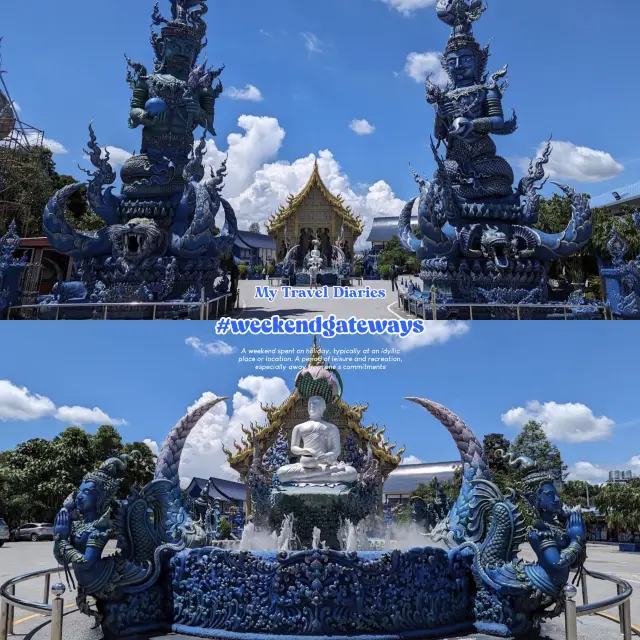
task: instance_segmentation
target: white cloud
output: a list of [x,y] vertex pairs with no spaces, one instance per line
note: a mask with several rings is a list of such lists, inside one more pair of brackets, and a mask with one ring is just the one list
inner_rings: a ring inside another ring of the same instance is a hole
[[522,407],[512,408],[502,416],[503,423],[508,426],[520,428],[529,421],[533,420],[541,424],[545,432],[550,439],[575,443],[601,440],[609,438],[612,434],[613,420],[605,416],[596,417],[591,409],[582,403],[567,403],[561,404],[554,402],[541,403],[537,401],[529,401]]
[[160,449],[158,443],[146,437],[143,441],[150,449],[155,456],[159,455]]
[[198,337],[189,337],[185,339],[185,343],[189,345],[202,355],[207,356],[224,356],[233,354],[236,350],[236,348],[221,340],[217,340],[212,342],[202,342]]
[[372,134],[375,130],[375,126],[371,125],[366,119],[355,119],[349,124],[349,128],[353,131],[359,135],[368,135]]
[[12,103],[14,111],[16,114],[21,112],[22,110],[21,106],[16,102],[14,100]]
[[[109,162],[114,169],[124,164],[133,154],[127,151],[117,147],[108,145],[101,149],[101,158],[105,158],[105,150],[109,155]],[[86,161],[89,161],[89,156],[85,154],[83,157]]]
[[634,455],[626,462],[609,465],[594,463],[586,461],[580,461],[570,465],[568,471],[570,480],[583,480],[595,484],[601,483],[607,481],[609,476],[609,471],[618,470],[630,470],[634,477],[640,477],[640,455]]
[[411,334],[405,338],[395,337],[386,338],[386,340],[396,348],[404,352],[419,348],[447,342],[451,338],[465,335],[470,329],[470,324],[457,321],[432,321],[424,324],[424,331],[420,334]]
[[241,89],[234,87],[229,87],[223,94],[235,100],[241,100],[257,102],[262,102],[264,98],[260,90],[253,85],[247,84],[245,88]]
[[[127,160],[133,155],[129,152],[120,148],[111,146],[106,146],[106,150],[108,151],[109,155],[109,162],[114,168],[122,165]],[[104,149],[103,154],[104,156]]]
[[608,478],[608,469],[605,468],[599,465],[584,461],[580,461],[568,467],[568,480],[580,480],[588,482],[592,484],[597,484],[606,481]]
[[98,407],[92,409],[78,406],[63,406],[58,408],[55,414],[55,418],[63,422],[75,425],[83,425],[96,424],[100,425],[107,424],[116,426],[128,424],[124,420],[112,418]]
[[[544,168],[551,179],[560,180],[572,180],[585,183],[595,183],[615,178],[624,170],[624,166],[613,158],[609,153],[575,145],[574,143],[562,141],[552,141],[553,148],[548,165]],[[525,158],[520,160],[520,168],[526,173],[529,165],[530,159]],[[546,143],[542,143],[537,150],[537,156],[541,155]]]
[[304,39],[306,48],[310,55],[316,53],[322,53],[324,50],[324,46],[322,41],[314,34],[310,32],[304,32],[300,34]]
[[436,0],[380,0],[395,9],[404,15],[409,15],[415,11],[435,4]]
[[[313,154],[290,163],[276,159],[285,137],[285,132],[275,118],[243,115],[239,119],[238,123],[244,134],[235,133],[228,136],[228,175],[226,179],[224,194],[234,208],[245,230],[254,221],[262,225],[281,205],[285,204],[288,194],[297,193],[307,184],[317,157],[321,177],[332,193],[342,196],[346,205],[351,207],[354,214],[362,217],[366,227],[355,248],[364,249],[373,218],[377,216],[398,216],[406,202],[397,198],[389,185],[383,180],[372,183],[364,193],[358,193],[329,150],[320,151],[318,155]],[[209,140],[203,163],[217,168],[225,157],[225,153],[218,149],[214,141]]]
[[400,464],[402,465],[419,464],[420,464],[424,462],[423,460],[414,455],[409,455],[404,457],[403,457]]
[[[238,125],[245,133],[232,133],[227,138],[228,174],[225,180],[224,196],[235,206],[240,204],[237,199],[241,194],[254,185],[257,179],[257,172],[264,167],[267,161],[273,159],[281,148],[285,135],[276,118],[241,115],[238,120]],[[248,223],[255,221],[261,222],[266,220],[282,202],[257,216],[253,215],[255,203],[243,208],[236,209],[237,216]],[[210,165],[217,169],[224,159],[226,154],[218,149],[213,140],[208,140],[207,147],[203,160],[205,165]]]
[[58,407],[50,398],[31,392],[25,387],[18,387],[8,380],[0,380],[0,421],[7,421],[11,420],[24,421],[34,420],[44,417],[52,417],[58,420],[76,425],[101,424],[122,425],[127,423],[123,420],[111,418],[107,413],[98,408],[89,408],[77,406],[64,406]]
[[6,421],[11,420],[20,420],[25,421],[37,419],[43,416],[53,415],[56,409],[55,404],[47,397],[32,393],[25,387],[17,387],[8,380],[0,380],[0,420]]
[[43,138],[43,145],[47,148],[51,150],[53,154],[65,154],[69,152],[60,142],[47,138]]
[[[187,439],[183,451],[179,471],[182,484],[186,484],[194,477],[207,478],[213,476],[237,479],[237,474],[231,469],[222,450],[223,445],[234,451],[233,440],[239,442],[244,435],[240,426],[248,427],[251,422],[264,426],[266,414],[260,406],[273,404],[278,405],[285,401],[291,392],[282,378],[276,377],[268,378],[256,376],[249,376],[238,381],[238,391],[234,393],[232,400],[232,412],[230,416],[227,401],[218,403],[200,420]],[[217,398],[212,392],[206,392],[186,410],[190,411],[204,402]],[[154,452],[158,450],[158,443],[146,438],[145,442]]]
[[431,75],[431,81],[436,84],[445,86],[448,81],[448,77],[441,64],[441,53],[436,51],[430,51],[422,53],[413,52],[408,54],[405,63],[404,72],[416,82],[420,83],[424,83],[428,75]]
[[[24,131],[17,127],[14,131],[14,137],[21,145],[28,146],[38,147],[41,145],[46,148],[50,149],[53,154],[57,154],[59,155],[68,153],[68,151],[63,144],[50,138],[42,137],[42,134],[32,130]],[[0,142],[0,146],[6,146],[8,140],[6,139]],[[14,102],[14,107],[18,107],[17,106]]]

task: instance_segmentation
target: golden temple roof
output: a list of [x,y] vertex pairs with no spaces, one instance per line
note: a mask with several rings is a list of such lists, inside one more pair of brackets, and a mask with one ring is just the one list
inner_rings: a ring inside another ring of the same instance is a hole
[[331,193],[322,180],[319,173],[318,163],[316,158],[312,173],[305,187],[296,195],[290,194],[287,198],[287,206],[281,206],[275,214],[271,216],[267,225],[267,231],[270,233],[274,232],[282,227],[290,217],[294,216],[299,207],[309,194],[313,187],[317,187],[328,202],[332,206],[333,210],[353,232],[359,235],[364,231],[364,223],[361,217],[355,216],[352,212],[351,207],[344,205],[343,199],[340,195],[336,196]]

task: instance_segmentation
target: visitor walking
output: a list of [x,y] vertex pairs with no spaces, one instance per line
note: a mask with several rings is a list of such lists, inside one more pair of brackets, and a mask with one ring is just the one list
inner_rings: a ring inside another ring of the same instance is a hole
[[396,266],[397,265],[392,265],[391,268],[391,274],[390,272],[391,277],[392,291],[395,291],[397,286],[397,282],[398,270]]
[[235,308],[238,300],[239,271],[238,265],[236,264],[235,259],[232,259],[231,274],[231,283],[232,305],[232,309]]

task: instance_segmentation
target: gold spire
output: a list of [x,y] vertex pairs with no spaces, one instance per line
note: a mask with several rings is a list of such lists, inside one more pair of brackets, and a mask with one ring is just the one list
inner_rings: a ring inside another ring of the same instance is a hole
[[339,216],[343,223],[359,236],[364,230],[364,222],[361,217],[355,216],[350,207],[345,205],[342,196],[333,195],[324,183],[319,172],[318,160],[316,156],[311,175],[305,187],[297,195],[289,194],[286,206],[280,206],[277,212],[271,216],[267,225],[269,233],[273,233],[284,226],[289,217],[294,215],[303,201],[307,198],[312,188],[316,187],[321,191],[322,195],[332,207],[334,213]]
[[314,335],[313,341],[313,345],[311,354],[308,366],[324,366],[325,362],[322,356],[322,351],[321,347],[317,344],[317,336]]

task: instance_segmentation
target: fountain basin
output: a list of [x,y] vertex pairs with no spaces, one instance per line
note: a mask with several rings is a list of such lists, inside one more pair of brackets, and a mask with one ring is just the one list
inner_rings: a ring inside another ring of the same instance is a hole
[[434,637],[470,629],[472,624],[472,577],[469,557],[454,549],[450,551],[439,548],[418,548],[401,551],[348,553],[326,549],[295,552],[255,552],[202,548],[181,551],[171,559],[171,584],[173,607],[173,631],[193,636],[244,640],[293,636],[319,639],[329,636],[342,636],[386,640],[393,638]]

